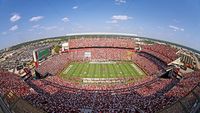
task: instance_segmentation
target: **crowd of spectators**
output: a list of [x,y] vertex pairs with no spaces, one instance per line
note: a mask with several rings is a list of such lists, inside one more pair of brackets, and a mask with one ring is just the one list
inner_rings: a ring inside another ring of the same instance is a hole
[[148,59],[156,64],[160,67],[160,71],[162,69],[168,68],[167,67],[166,63],[159,59],[160,58],[155,57],[148,53],[144,52],[138,52],[138,55],[142,56]]
[[[96,61],[101,60],[108,61],[113,60],[111,61],[116,60],[130,60],[131,56],[129,53],[132,53],[131,50],[127,49],[110,48],[109,48],[89,48],[85,49],[75,49],[70,51],[69,54],[69,58],[73,60],[98,60]],[[85,56],[85,52],[89,52],[91,53],[91,57],[87,57]]]
[[162,44],[154,44],[152,45],[143,45],[142,47],[142,51],[149,53],[159,58],[168,64],[169,63],[177,59],[178,55],[175,53],[179,50],[168,45]]
[[166,79],[162,80],[164,79],[159,79],[158,81],[154,82],[151,84],[147,84],[142,88],[136,89],[136,91],[140,94],[144,96],[148,96],[154,94],[158,91],[164,88],[165,86],[166,88],[166,85],[170,83],[172,80],[173,79]]
[[191,72],[183,75],[183,77],[181,81],[172,89],[167,93],[164,95],[168,96],[172,96],[179,97],[179,98],[184,96],[189,92],[187,91],[191,91],[200,81],[200,72],[199,70],[197,71]]
[[69,48],[78,48],[82,47],[80,48],[85,47],[114,47],[129,48],[134,48],[135,44],[133,39],[127,38],[79,38],[75,39],[70,39],[69,42]]
[[39,66],[40,67],[36,69],[39,73],[43,74],[43,75],[48,72],[49,73],[53,75],[56,75],[59,71],[63,70],[67,63],[69,63],[70,59],[69,61],[68,56],[67,54],[57,54],[59,55],[55,55],[49,58],[45,61],[40,64]]
[[[163,79],[152,77],[152,79],[147,80],[143,83],[133,84],[123,88],[117,89],[108,89],[104,88],[104,90],[92,90],[81,89],[80,84],[75,87],[70,87],[72,84],[64,82],[56,76],[52,76],[44,80],[33,80],[31,81],[34,87],[37,87],[34,91],[39,92],[39,94],[26,96],[27,100],[36,106],[43,109],[48,112],[61,112],[61,111],[65,112],[69,110],[79,112],[88,110],[92,112],[92,111],[101,112],[108,112],[113,113],[125,110],[129,111],[134,112],[134,111],[141,112],[141,111],[150,113],[158,111],[162,109],[168,105],[170,105],[178,99],[182,97],[182,96],[173,95],[169,95],[172,89],[168,91],[168,90],[162,92],[162,95],[158,94],[163,89],[172,85],[174,80],[168,79]],[[192,84],[191,81],[187,81],[186,84]],[[176,93],[183,89],[179,88],[181,89],[176,89]],[[179,84],[178,80],[174,87]],[[186,89],[187,93],[190,91]],[[39,87],[40,90],[36,91]],[[89,86],[86,88],[90,89]]]
[[16,96],[26,96],[29,92],[29,88],[30,88],[24,81],[20,80],[19,76],[17,75],[4,70],[0,70],[0,94],[2,95],[6,94],[6,93],[11,91],[16,92],[14,93],[18,95]]
[[132,57],[133,62],[136,64],[147,73],[149,74],[147,75],[152,75],[158,72],[162,69],[160,65],[160,62],[158,66],[157,62],[153,62],[153,61],[143,56],[137,54],[135,55],[133,56],[135,57]]

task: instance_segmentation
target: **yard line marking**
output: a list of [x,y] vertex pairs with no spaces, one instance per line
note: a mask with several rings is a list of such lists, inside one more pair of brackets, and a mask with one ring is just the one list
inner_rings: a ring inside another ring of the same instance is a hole
[[70,69],[71,69],[73,65],[71,65],[62,73],[67,74]]
[[139,74],[143,75],[143,73],[136,65],[132,64],[131,64],[138,72]]

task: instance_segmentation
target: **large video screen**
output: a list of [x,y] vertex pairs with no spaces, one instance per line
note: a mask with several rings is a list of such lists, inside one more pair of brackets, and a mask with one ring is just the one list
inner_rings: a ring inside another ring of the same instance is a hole
[[50,53],[50,48],[46,48],[44,49],[38,50],[38,59],[39,61],[49,56],[51,52]]

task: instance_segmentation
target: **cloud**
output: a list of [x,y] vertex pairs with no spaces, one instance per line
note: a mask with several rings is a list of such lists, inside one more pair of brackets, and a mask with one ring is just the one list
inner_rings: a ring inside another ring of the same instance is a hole
[[5,35],[7,34],[7,32],[3,32],[0,34]]
[[36,29],[43,30],[48,30],[46,31],[56,29],[59,27],[55,26],[43,26],[36,24],[38,25],[33,25],[31,29],[27,30],[30,31],[32,31]]
[[10,19],[11,22],[15,22],[21,19],[20,15],[16,14],[14,14]]
[[172,29],[174,30],[172,31],[184,31],[184,28],[176,27],[178,26],[169,25],[168,27]]
[[126,0],[115,0],[115,4],[119,5],[127,3],[126,2]]
[[78,8],[78,6],[73,6],[72,9],[74,9],[74,10]]
[[34,31],[36,29],[40,29],[42,27],[38,24],[34,25],[33,24],[32,28],[28,29],[28,31]]
[[126,15],[113,15],[112,18],[112,20],[127,20],[132,18],[130,17],[129,17]]
[[67,17],[65,17],[61,19],[63,22],[68,22],[69,20],[69,18]]
[[34,20],[35,22],[40,20],[44,18],[43,16],[35,16],[29,19],[29,21],[33,22]]
[[14,31],[18,29],[18,25],[15,25],[13,26],[8,30],[13,31]]
[[126,15],[114,15],[111,17],[111,21],[107,21],[106,23],[114,23],[114,24],[119,22],[120,21],[125,21],[133,18]]

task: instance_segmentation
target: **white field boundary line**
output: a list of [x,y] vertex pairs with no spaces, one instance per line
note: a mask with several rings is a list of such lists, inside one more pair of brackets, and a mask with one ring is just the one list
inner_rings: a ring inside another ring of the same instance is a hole
[[88,62],[91,64],[116,64],[116,62]]
[[120,83],[125,82],[125,79],[113,78],[82,78],[83,83]]
[[132,64],[131,64],[133,67],[134,68],[138,71],[140,75],[144,75],[144,74],[136,65]]
[[70,65],[66,70],[65,69],[63,73],[66,74],[67,74],[69,70],[74,66],[72,65]]

